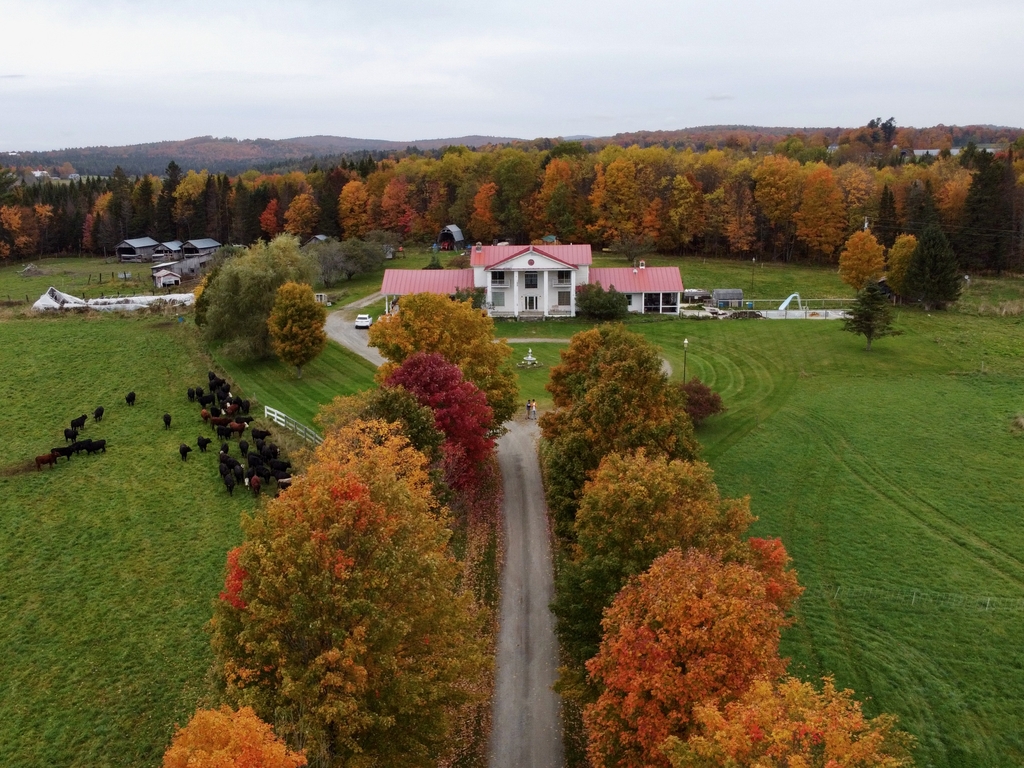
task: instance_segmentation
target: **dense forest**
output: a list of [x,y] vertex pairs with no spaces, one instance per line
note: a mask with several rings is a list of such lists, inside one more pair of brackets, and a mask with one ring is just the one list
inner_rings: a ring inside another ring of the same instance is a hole
[[[172,161],[162,176],[129,176],[119,168],[109,177],[21,185],[17,169],[0,172],[0,255],[11,259],[53,252],[109,253],[120,239],[148,235],[160,240],[212,237],[223,243],[248,244],[286,230],[304,239],[318,233],[341,238],[359,237],[372,230],[389,230],[408,241],[431,242],[445,224],[458,223],[473,241],[528,243],[552,234],[563,242],[588,242],[632,257],[650,250],[667,254],[704,253],[747,258],[832,262],[849,234],[867,224],[887,248],[900,232],[919,233],[927,222],[940,224],[965,270],[1020,269],[1024,252],[1024,136],[1008,129],[908,129],[877,119],[858,129],[773,136],[737,128],[706,129],[709,141],[680,147],[651,139],[657,134],[631,135],[635,143],[547,140],[470,149],[466,146],[320,159],[299,170],[249,170],[237,176],[182,170]],[[937,150],[934,155],[914,156],[913,146]],[[995,148],[981,150],[973,140],[985,140]]]

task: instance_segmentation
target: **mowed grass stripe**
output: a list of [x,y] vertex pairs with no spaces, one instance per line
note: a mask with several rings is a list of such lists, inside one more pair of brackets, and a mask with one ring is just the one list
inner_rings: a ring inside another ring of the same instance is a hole
[[301,379],[297,379],[294,367],[288,366],[275,359],[255,362],[237,362],[218,354],[214,354],[215,361],[225,372],[231,382],[239,385],[247,397],[256,397],[260,403],[284,412],[309,426],[313,426],[313,419],[321,405],[329,402],[338,395],[351,395],[374,386],[375,367],[363,358],[343,348],[334,341],[329,341],[326,349],[319,357],[303,369]]
[[[0,322],[0,390],[3,394],[4,463],[15,465],[63,442],[62,430],[70,419],[86,411],[91,416],[83,436],[108,440],[107,454],[79,455],[41,472],[0,476],[0,668],[0,764],[7,766],[157,766],[176,723],[184,723],[200,696],[211,660],[205,625],[221,585],[225,552],[240,540],[239,514],[253,505],[244,492],[228,497],[219,481],[215,454],[194,452],[185,464],[176,451],[180,442],[194,443],[202,428],[197,407],[186,402],[185,389],[205,374],[192,332],[174,323],[157,318],[71,317]],[[107,409],[102,424],[92,424],[91,411],[101,403]],[[138,393],[138,405],[129,409],[122,397],[131,388]],[[172,430],[163,430],[162,413],[172,413]]]

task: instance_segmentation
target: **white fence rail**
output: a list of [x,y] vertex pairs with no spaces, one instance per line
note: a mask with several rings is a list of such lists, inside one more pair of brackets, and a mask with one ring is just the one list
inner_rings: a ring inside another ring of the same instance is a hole
[[323,442],[323,438],[317,432],[282,412],[265,405],[264,410],[266,418],[271,420],[278,425],[288,429],[298,435],[305,440],[315,445],[319,445]]

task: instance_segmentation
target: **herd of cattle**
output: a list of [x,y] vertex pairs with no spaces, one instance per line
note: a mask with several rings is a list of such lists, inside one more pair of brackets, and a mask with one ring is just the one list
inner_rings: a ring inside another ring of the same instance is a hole
[[[54,467],[60,457],[65,457],[69,462],[72,455],[84,451],[90,454],[101,452],[106,452],[106,439],[78,439],[79,433],[84,429],[88,419],[87,413],[71,420],[70,427],[64,429],[65,442],[71,444],[66,446],[52,448],[49,453],[34,457],[37,471],[46,465]],[[97,424],[103,419],[104,407],[100,406],[93,413],[94,420]],[[134,392],[129,394],[133,402],[135,397]]]
[[[208,392],[201,387],[189,388],[187,394],[188,400],[201,406],[200,416],[216,433],[218,439],[222,441],[219,454],[219,473],[227,490],[232,496],[235,485],[244,484],[258,497],[262,488],[273,480],[280,491],[291,483],[291,463],[281,457],[279,447],[267,439],[272,436],[269,431],[249,427],[254,417],[249,415],[250,401],[231,396],[229,383],[210,370],[208,374]],[[64,428],[65,446],[53,448],[49,453],[35,457],[36,470],[48,465],[54,467],[61,456],[69,460],[71,455],[84,451],[90,454],[106,450],[106,439],[78,439],[89,417],[83,414],[70,422],[70,428]],[[196,442],[200,452],[205,453],[214,439],[199,435]],[[192,448],[183,442],[178,448],[182,461],[186,461]],[[237,436],[238,452],[245,464],[231,455],[231,440]],[[93,413],[94,423],[101,422],[105,410],[101,405]],[[127,406],[135,406],[136,394],[133,390],[125,396]],[[172,416],[165,412],[162,417],[165,430],[171,428]],[[243,436],[248,428],[253,442],[252,446]]]
[[[250,401],[231,396],[230,384],[210,370],[208,374],[208,392],[201,387],[189,388],[187,392],[188,400],[201,406],[200,416],[215,432],[221,443],[219,455],[219,473],[227,490],[232,496],[235,486],[244,483],[257,497],[264,486],[273,479],[280,491],[291,483],[291,463],[280,456],[280,448],[268,440],[271,432],[249,427],[254,418],[249,415]],[[205,454],[213,439],[199,435],[196,446]],[[178,448],[182,461],[187,461],[188,455],[193,449],[183,442]],[[230,454],[231,440],[237,436],[238,452],[245,464]],[[242,437],[248,428],[253,441],[252,445]],[[164,414],[165,427],[170,429],[171,415]]]

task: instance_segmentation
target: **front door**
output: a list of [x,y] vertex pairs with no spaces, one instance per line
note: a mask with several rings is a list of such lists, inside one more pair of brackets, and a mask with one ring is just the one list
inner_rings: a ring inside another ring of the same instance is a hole
[[534,296],[524,296],[524,311],[536,311],[538,308],[538,297]]

